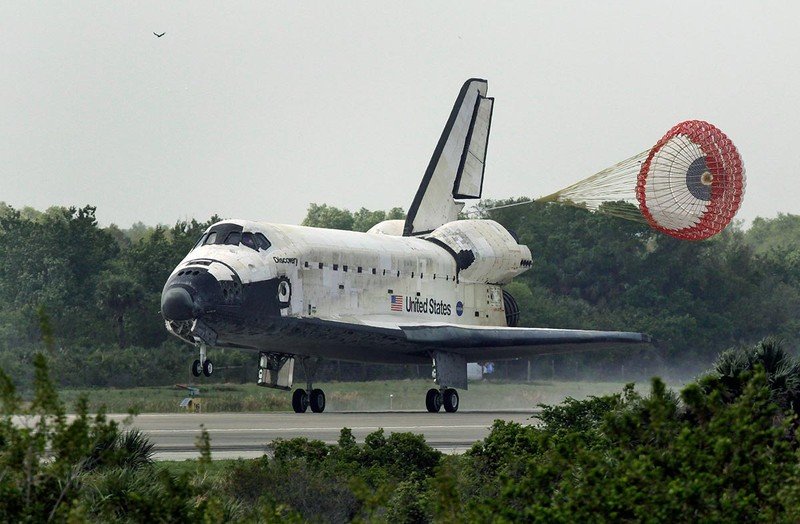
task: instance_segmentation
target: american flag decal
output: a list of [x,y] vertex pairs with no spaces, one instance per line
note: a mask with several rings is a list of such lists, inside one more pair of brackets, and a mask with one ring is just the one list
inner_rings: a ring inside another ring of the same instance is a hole
[[403,295],[396,295],[392,294],[390,298],[390,310],[392,311],[403,312]]

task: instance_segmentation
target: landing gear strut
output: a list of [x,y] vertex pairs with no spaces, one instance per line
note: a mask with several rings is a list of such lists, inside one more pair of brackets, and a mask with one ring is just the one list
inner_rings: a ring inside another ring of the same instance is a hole
[[311,359],[309,356],[301,359],[307,382],[307,388],[304,390],[299,388],[294,391],[292,398],[292,404],[293,410],[297,413],[304,413],[310,406],[313,413],[320,413],[324,411],[326,403],[325,393],[322,390],[313,388],[313,382],[321,359]]
[[426,405],[427,411],[432,413],[439,412],[442,407],[444,407],[446,412],[454,413],[458,410],[459,398],[457,391],[451,388],[444,388],[440,390],[431,388],[426,395]]
[[204,343],[200,343],[200,358],[194,361],[191,370],[194,377],[199,377],[201,373],[207,377],[211,376],[213,372],[213,365],[210,359],[207,358],[206,351],[206,346]]

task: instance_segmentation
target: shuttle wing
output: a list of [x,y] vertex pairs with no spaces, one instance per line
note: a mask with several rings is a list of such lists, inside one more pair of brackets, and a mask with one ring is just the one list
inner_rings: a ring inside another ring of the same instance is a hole
[[466,326],[449,324],[429,325],[400,326],[407,340],[418,345],[437,348],[467,357],[467,361],[498,360],[540,355],[579,352],[635,346],[652,345],[652,339],[644,333],[586,330],[543,328],[523,328]]
[[486,97],[487,81],[480,79],[469,79],[462,87],[408,213],[404,229],[405,236],[426,234],[446,223],[456,220],[464,204],[454,199],[476,199],[481,197],[488,140],[494,99]]
[[643,333],[606,331],[542,328],[523,328],[468,326],[444,323],[428,323],[414,324],[387,322],[347,322],[305,318],[299,321],[315,336],[324,336],[339,343],[357,345],[369,344],[375,352],[383,350],[389,352],[423,356],[435,349],[464,356],[470,362],[523,358],[531,356],[650,346],[652,342],[651,337]]

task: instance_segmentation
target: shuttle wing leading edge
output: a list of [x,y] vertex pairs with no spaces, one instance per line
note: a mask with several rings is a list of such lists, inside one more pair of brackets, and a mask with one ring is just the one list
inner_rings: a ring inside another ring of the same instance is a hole
[[462,87],[408,213],[404,229],[405,236],[426,234],[446,223],[456,220],[464,204],[454,199],[475,199],[481,197],[488,140],[494,99],[486,97],[487,81],[480,79],[469,79]]

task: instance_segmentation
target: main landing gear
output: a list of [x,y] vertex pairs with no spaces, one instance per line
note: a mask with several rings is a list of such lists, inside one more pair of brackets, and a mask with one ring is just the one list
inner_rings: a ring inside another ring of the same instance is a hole
[[427,411],[432,413],[440,411],[443,406],[446,412],[453,413],[458,410],[459,402],[459,396],[456,390],[451,388],[436,389],[432,388],[426,393],[426,405]]
[[259,356],[259,369],[257,385],[286,391],[291,390],[295,360],[299,358],[304,370],[307,383],[307,389],[297,388],[292,395],[292,408],[297,413],[305,413],[310,406],[312,412],[319,413],[324,411],[326,404],[325,393],[320,389],[314,389],[313,384],[321,359],[309,357],[296,357],[295,355],[270,352],[261,352]]
[[293,410],[297,413],[303,413],[307,411],[308,407],[311,407],[312,412],[319,413],[324,412],[326,400],[324,392],[320,389],[309,389],[310,394],[304,389],[299,388],[294,391],[292,398],[292,404]]
[[426,397],[426,405],[427,411],[432,413],[439,412],[443,406],[447,413],[453,413],[457,411],[459,406],[459,395],[455,388],[467,389],[467,366],[466,357],[457,354],[439,351],[433,351],[431,355],[432,361],[432,377],[439,389],[432,388],[428,391]]
[[292,404],[293,410],[297,413],[305,413],[309,406],[314,413],[320,413],[324,411],[326,403],[325,393],[320,389],[314,389],[312,384],[319,366],[321,359],[314,359],[307,357],[301,359],[307,382],[307,389],[298,388],[294,392],[292,398]]
[[202,343],[200,345],[200,353],[199,358],[194,361],[191,368],[193,376],[198,377],[202,374],[209,378],[213,372],[213,365],[210,359],[207,358],[206,351],[206,345]]

